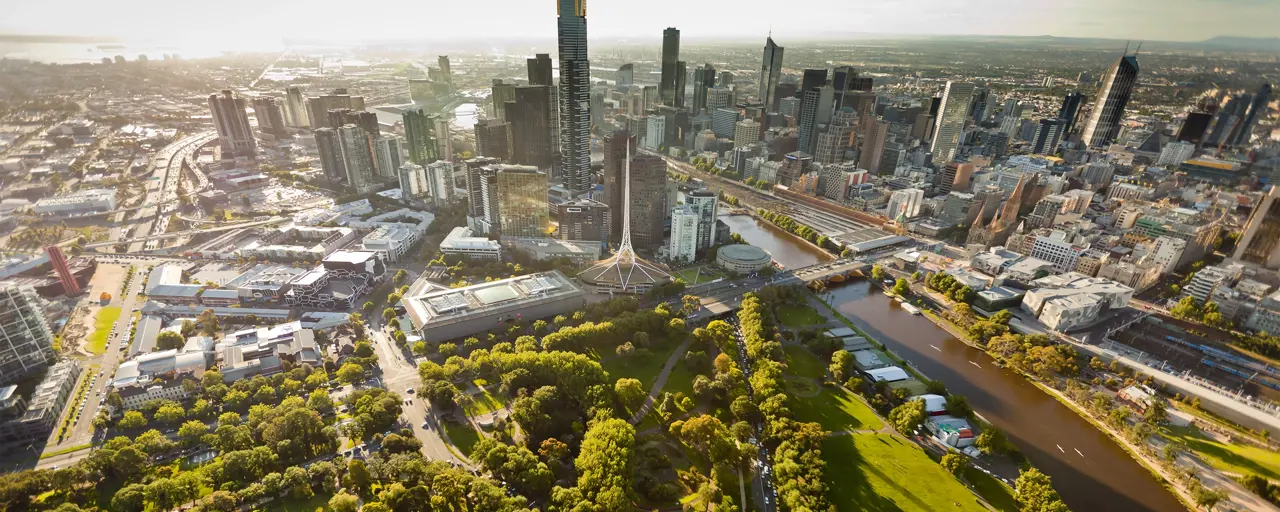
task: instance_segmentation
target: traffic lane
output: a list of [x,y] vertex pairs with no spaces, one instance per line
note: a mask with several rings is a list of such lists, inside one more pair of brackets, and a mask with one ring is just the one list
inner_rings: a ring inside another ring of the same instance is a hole
[[[428,457],[461,464],[462,462],[453,455],[439,432],[439,422],[429,410],[430,406],[425,399],[419,399],[415,393],[410,393],[409,389],[415,389],[420,381],[415,367],[401,358],[397,349],[382,329],[375,325],[381,319],[374,319],[371,323],[371,332],[378,357],[378,364],[383,374],[383,385],[390,391],[396,392],[404,399],[414,401],[402,408],[402,416],[410,423],[415,435],[423,444],[423,451]],[[424,423],[431,428],[423,428]]]

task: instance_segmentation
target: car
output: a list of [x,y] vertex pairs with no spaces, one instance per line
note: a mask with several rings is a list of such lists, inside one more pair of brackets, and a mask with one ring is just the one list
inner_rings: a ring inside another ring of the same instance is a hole
[[428,422],[424,422],[421,426],[422,429],[426,430],[430,430],[430,423]]
[[413,388],[409,388],[406,392],[407,394],[411,394],[411,395],[415,393],[415,389]]

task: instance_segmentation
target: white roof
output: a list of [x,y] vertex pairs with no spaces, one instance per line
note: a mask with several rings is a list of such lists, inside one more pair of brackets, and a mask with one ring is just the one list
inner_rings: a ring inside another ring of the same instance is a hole
[[879,368],[865,372],[875,381],[880,382],[894,382],[907,380],[911,377],[902,369],[896,366],[889,366],[891,367]]
[[923,399],[925,403],[925,411],[928,413],[942,411],[946,409],[946,398],[943,396],[935,394],[925,394],[918,397],[918,398]]

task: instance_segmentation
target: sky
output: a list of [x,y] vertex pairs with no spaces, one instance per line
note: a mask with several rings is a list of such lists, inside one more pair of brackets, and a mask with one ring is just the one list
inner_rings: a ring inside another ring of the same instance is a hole
[[[677,26],[685,39],[756,39],[771,32],[777,40],[833,39],[854,34],[953,35],[1042,35],[1143,40],[1196,41],[1218,36],[1280,37],[1280,0],[804,0],[796,3],[776,0],[586,0],[590,39],[659,39],[663,27]],[[450,39],[553,38],[555,33],[555,0],[217,0],[209,3],[186,0],[0,0],[0,33],[100,36],[177,44],[192,43],[238,49],[280,43],[280,37],[349,41],[379,39]]]

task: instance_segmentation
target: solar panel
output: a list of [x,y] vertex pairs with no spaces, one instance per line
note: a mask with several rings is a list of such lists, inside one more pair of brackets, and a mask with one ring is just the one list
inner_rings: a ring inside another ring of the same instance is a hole
[[555,281],[545,276],[536,276],[528,280],[527,280],[525,284],[528,289],[530,294],[537,294],[557,289],[559,286]]
[[436,312],[441,314],[459,310],[467,309],[468,303],[461,293],[455,293],[431,298],[427,300],[431,306]]

